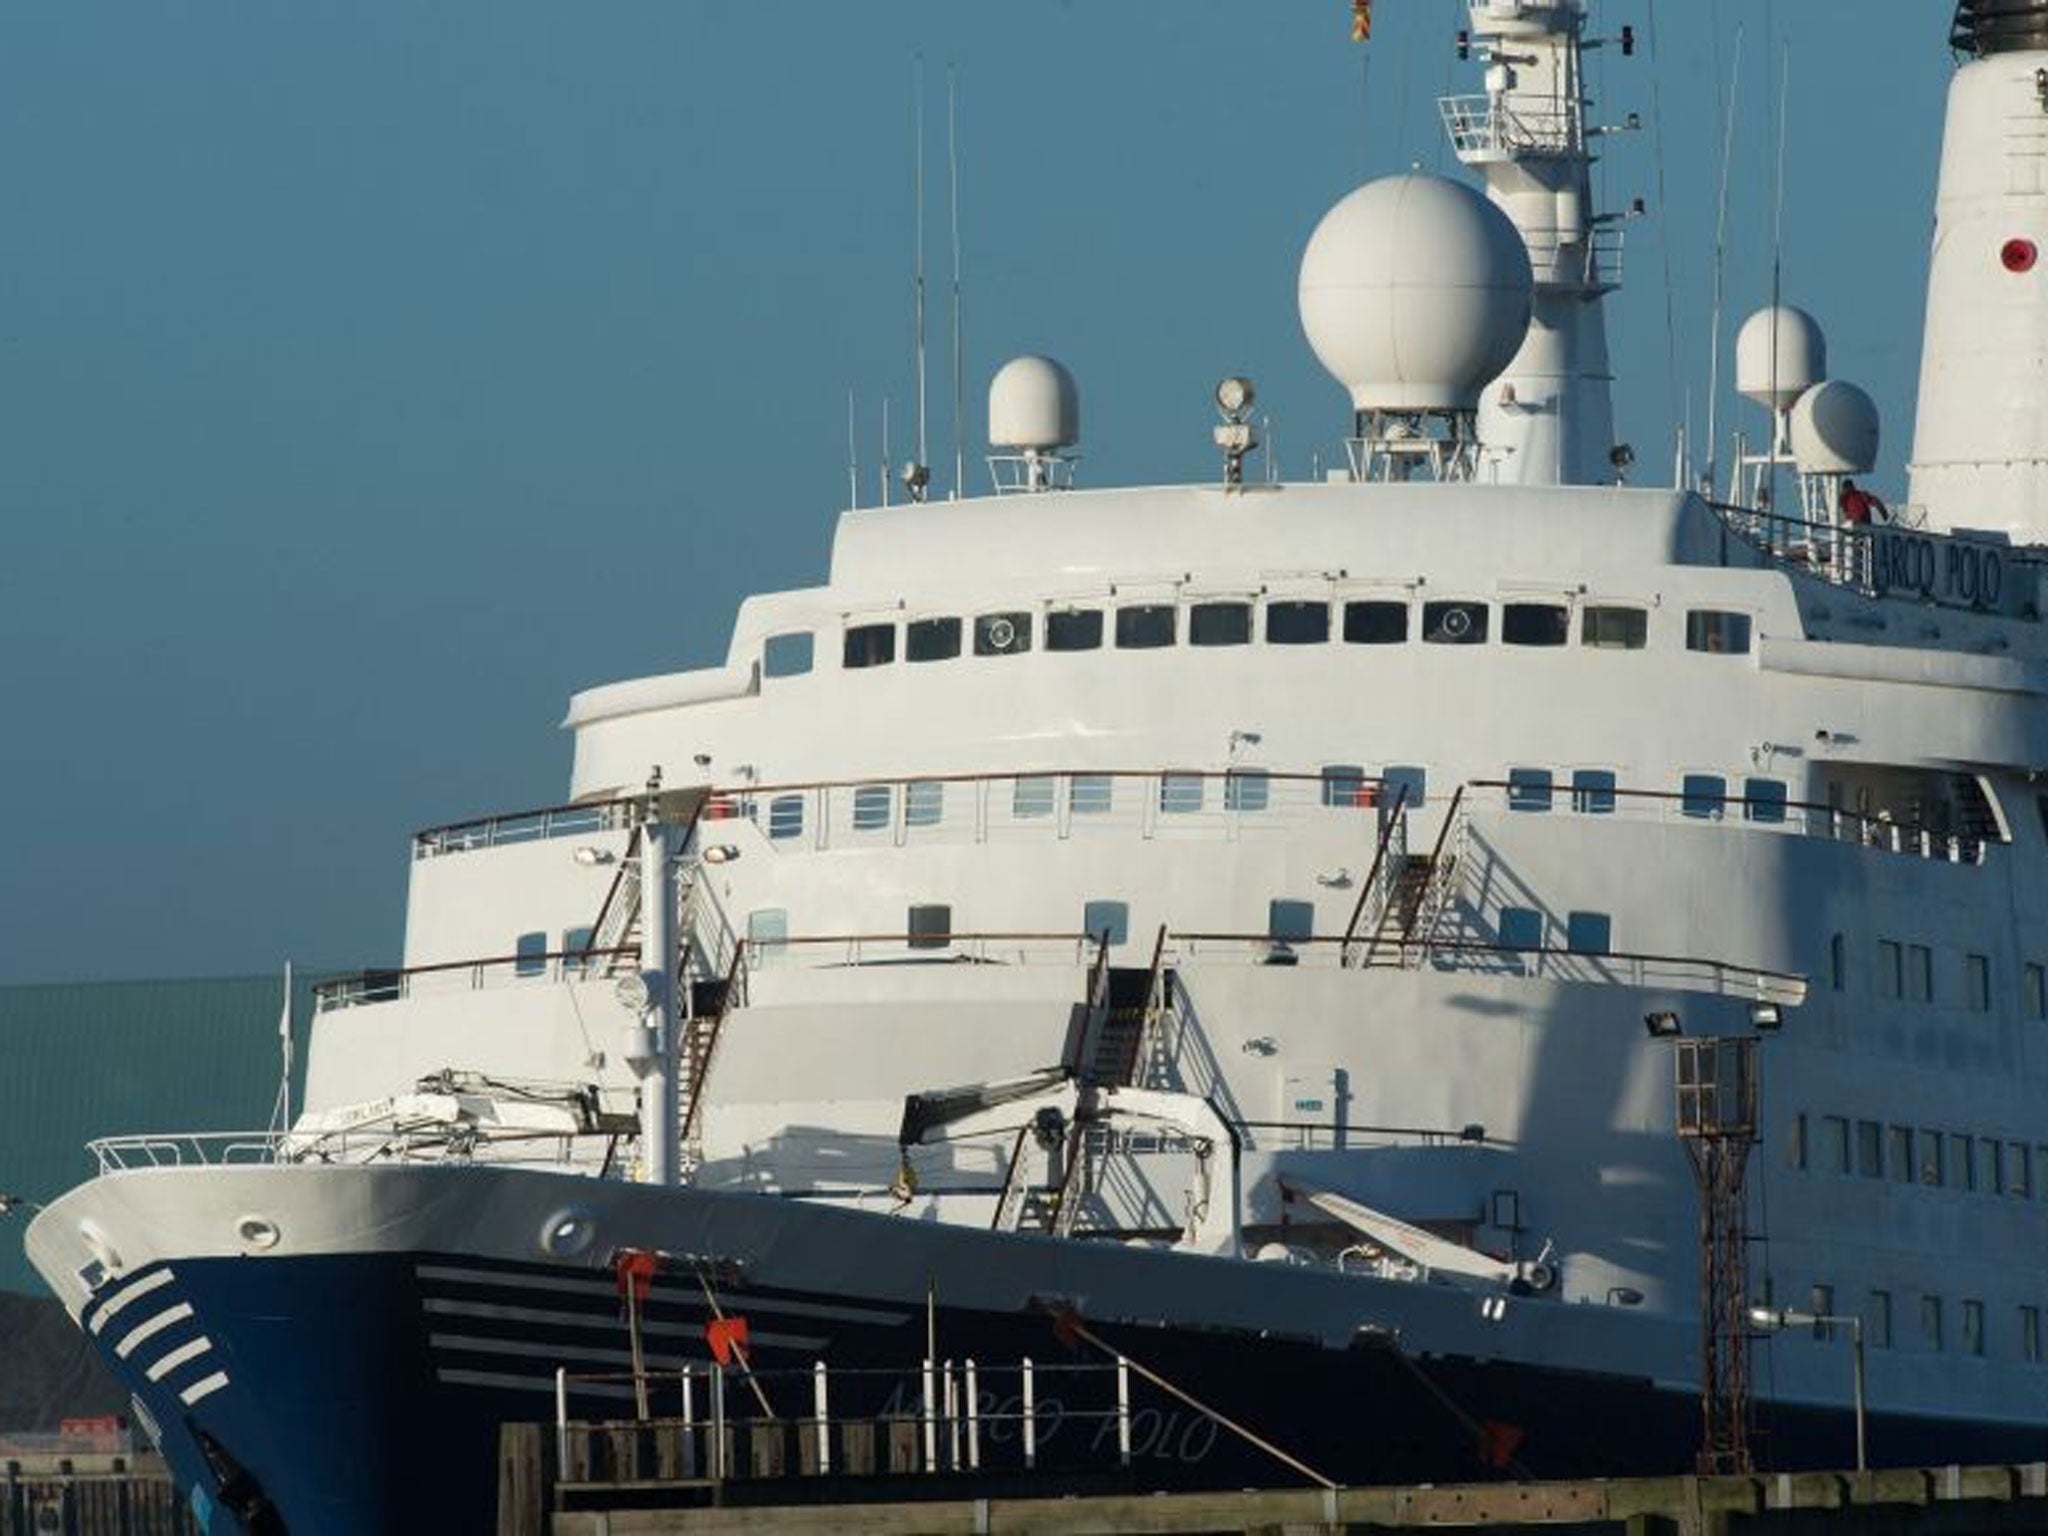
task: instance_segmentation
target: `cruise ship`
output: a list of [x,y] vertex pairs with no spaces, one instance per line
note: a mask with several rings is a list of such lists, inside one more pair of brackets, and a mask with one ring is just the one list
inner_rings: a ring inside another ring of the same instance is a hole
[[[1557,1476],[1769,1466],[1872,1464],[2038,1458],[2048,1424],[2048,653],[2040,547],[2048,525],[2048,0],[1965,0],[1923,46],[1954,48],[1909,486],[1888,509],[1867,494],[1880,423],[1803,310],[1774,305],[1741,327],[1735,381],[1768,426],[1717,481],[1650,487],[1613,429],[1603,303],[1618,281],[1620,219],[1593,202],[1585,51],[1633,39],[1593,36],[1582,0],[1477,0],[1462,40],[1482,87],[1440,109],[1464,176],[1396,175],[1336,197],[1299,267],[1304,337],[1333,378],[1330,471],[1302,483],[1264,472],[1251,380],[1218,387],[1213,477],[1193,485],[1096,489],[1078,473],[1079,388],[1055,359],[1018,356],[989,383],[989,494],[934,499],[918,465],[895,497],[840,513],[822,585],[747,598],[718,665],[595,686],[570,701],[574,773],[557,806],[437,826],[412,838],[404,965],[323,984],[297,1114],[245,1137],[122,1135],[94,1145],[100,1170],[28,1228],[30,1256],[126,1386],[211,1532],[483,1528],[500,1423],[633,1412],[634,1392],[738,1355],[730,1412],[812,1413],[791,1372],[830,1374],[843,1412],[931,1415],[935,1362],[1141,1365],[1149,1419],[1114,1460],[1135,1487]],[[911,1396],[857,1401],[897,1371]]]

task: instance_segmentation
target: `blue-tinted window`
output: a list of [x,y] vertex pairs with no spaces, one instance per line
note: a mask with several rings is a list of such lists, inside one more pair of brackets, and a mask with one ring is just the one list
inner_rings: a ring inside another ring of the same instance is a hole
[[1749,651],[1751,643],[1751,618],[1745,613],[1713,610],[1696,610],[1688,613],[1686,624],[1687,646],[1691,651],[1721,654],[1743,654]]
[[1645,610],[1625,607],[1598,606],[1585,609],[1582,622],[1582,644],[1587,647],[1628,650],[1645,649],[1647,638],[1647,615]]
[[1228,772],[1225,781],[1225,803],[1228,810],[1243,812],[1257,812],[1266,810],[1269,803],[1269,778],[1264,770],[1238,770]]
[[1405,789],[1404,807],[1409,811],[1417,810],[1424,805],[1426,797],[1427,775],[1425,768],[1408,766],[1391,766],[1382,773],[1382,794],[1387,804],[1391,805],[1400,791]]
[[945,785],[942,781],[912,781],[905,788],[905,821],[907,826],[915,828],[939,825],[943,817]]
[[1719,775],[1689,774],[1683,778],[1682,809],[1686,816],[1718,819],[1723,816],[1727,788],[1725,779]]
[[1553,795],[1553,776],[1550,770],[1541,768],[1510,768],[1508,775],[1507,804],[1511,811],[1544,812],[1552,809]]
[[1373,805],[1373,797],[1368,793],[1367,778],[1364,767],[1356,765],[1325,765],[1321,771],[1321,791],[1322,805],[1330,807],[1351,808]]
[[852,823],[854,830],[869,831],[884,829],[890,825],[893,794],[891,787],[884,785],[864,785],[856,788],[853,795]]
[[1200,647],[1246,645],[1251,640],[1251,608],[1248,602],[1219,602],[1196,603],[1190,608],[1189,644]]
[[775,796],[769,803],[768,834],[771,839],[778,840],[792,839],[802,835],[804,822],[804,799],[801,794]]
[[1276,941],[1287,942],[1303,941],[1314,937],[1314,906],[1312,902],[1287,899],[1274,899],[1269,904],[1268,936]]
[[768,637],[763,643],[762,668],[764,676],[771,679],[804,674],[812,670],[814,662],[814,637],[810,631],[779,634]]
[[594,938],[594,929],[588,926],[580,926],[563,931],[561,949],[565,956],[573,958],[581,956],[591,948]]
[[1116,645],[1120,648],[1161,648],[1173,646],[1176,640],[1177,610],[1171,605],[1138,605],[1116,610]]
[[1579,769],[1572,773],[1572,809],[1579,814],[1612,814],[1616,803],[1616,774],[1610,770],[1592,769]]
[[844,636],[843,664],[848,670],[890,664],[895,658],[895,625],[889,623],[856,626],[847,629]]
[[1604,912],[1572,911],[1567,916],[1566,947],[1573,952],[1592,955],[1606,955],[1612,951],[1612,916]]
[[1100,899],[1087,902],[1084,907],[1083,932],[1095,939],[1102,939],[1106,934],[1109,945],[1121,945],[1128,941],[1129,913],[1128,903],[1117,900]]
[[1541,948],[1543,939],[1543,918],[1541,912],[1532,908],[1510,906],[1501,908],[1499,918],[1499,942],[1504,948],[1536,950]]
[[1017,819],[1032,819],[1052,816],[1056,801],[1056,780],[1049,775],[1016,778],[1013,787],[1012,816]]
[[922,904],[908,907],[908,947],[914,949],[933,949],[948,947],[951,935],[951,914],[949,904]]
[[1101,609],[1052,611],[1046,615],[1045,629],[1046,648],[1051,651],[1082,651],[1100,648],[1103,641],[1104,624]]
[[515,974],[519,976],[533,976],[543,974],[547,968],[548,936],[543,930],[519,934],[515,944]]
[[1162,776],[1160,786],[1160,811],[1170,814],[1180,814],[1198,812],[1203,808],[1204,780],[1199,774],[1169,773]]
[[748,915],[746,939],[750,950],[783,943],[788,937],[788,919],[786,909],[767,908],[754,911]]
[[1265,607],[1265,632],[1267,643],[1276,645],[1323,644],[1329,639],[1329,605],[1325,602],[1297,601],[1271,601]]
[[1744,813],[1745,819],[1760,822],[1781,823],[1787,818],[1788,787],[1784,781],[1774,779],[1753,777],[1745,780],[1744,791],[1745,798]]
[[1069,809],[1071,814],[1078,815],[1106,814],[1113,806],[1113,780],[1109,775],[1095,774],[1076,774],[1071,777],[1069,788]]
[[962,642],[962,623],[958,617],[943,617],[913,621],[906,626],[905,655],[909,662],[930,662],[956,658],[960,655]]

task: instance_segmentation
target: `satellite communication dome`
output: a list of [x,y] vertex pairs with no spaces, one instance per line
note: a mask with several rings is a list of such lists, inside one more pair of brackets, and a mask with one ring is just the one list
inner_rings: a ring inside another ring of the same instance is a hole
[[1079,439],[1079,390],[1071,373],[1055,359],[1027,354],[1010,360],[993,376],[989,396],[989,441],[995,447],[1028,452],[1049,452],[1076,444]]
[[1533,284],[1528,252],[1511,220],[1483,195],[1461,183],[1417,172],[1373,181],[1351,192],[1324,215],[1308,242],[1299,271],[1299,304],[1304,331],[1320,362],[1349,392],[1357,411],[1472,410],[1480,390],[1509,364],[1522,343],[1530,319]]
[[1826,377],[1826,350],[1822,330],[1810,314],[1789,305],[1760,309],[1745,322],[1737,337],[1735,364],[1737,391],[1744,397],[1775,412],[1789,409],[1802,393]]
[[1793,406],[1790,418],[1790,435],[1795,463],[1802,474],[1863,474],[1873,469],[1879,449],[1880,421],[1877,405],[1863,389],[1846,381],[1827,380],[1803,392]]

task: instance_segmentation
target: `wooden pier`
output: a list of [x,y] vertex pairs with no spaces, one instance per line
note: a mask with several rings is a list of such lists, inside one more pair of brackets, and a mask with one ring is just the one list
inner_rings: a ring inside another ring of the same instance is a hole
[[189,1536],[197,1529],[162,1460],[150,1452],[128,1454],[46,1454],[0,1457],[0,1536]]

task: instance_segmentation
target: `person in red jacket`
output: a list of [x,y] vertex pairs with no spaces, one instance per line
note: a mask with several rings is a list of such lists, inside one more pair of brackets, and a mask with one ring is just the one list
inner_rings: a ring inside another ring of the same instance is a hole
[[1887,515],[1884,505],[1876,496],[1856,486],[1853,480],[1845,478],[1839,494],[1838,506],[1844,522],[1853,526],[1864,526],[1876,519],[1881,519]]

